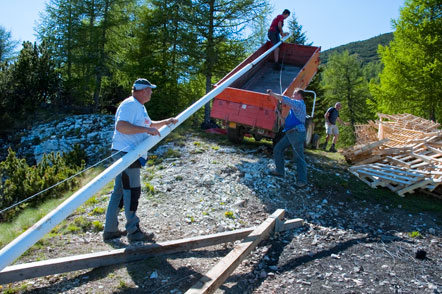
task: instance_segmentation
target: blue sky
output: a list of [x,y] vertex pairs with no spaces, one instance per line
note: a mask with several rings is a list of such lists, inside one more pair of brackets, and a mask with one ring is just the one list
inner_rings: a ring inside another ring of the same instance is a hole
[[[363,40],[385,33],[393,31],[391,20],[399,18],[400,8],[404,6],[405,0],[317,0],[313,1],[305,0],[271,0],[274,6],[274,17],[286,8],[294,12],[298,22],[302,26],[309,42],[316,46],[321,46],[323,50],[356,41]],[[35,41],[34,30],[35,24],[39,17],[39,12],[44,11],[46,0],[0,0],[0,24],[12,33],[12,38],[21,42],[26,40]]]

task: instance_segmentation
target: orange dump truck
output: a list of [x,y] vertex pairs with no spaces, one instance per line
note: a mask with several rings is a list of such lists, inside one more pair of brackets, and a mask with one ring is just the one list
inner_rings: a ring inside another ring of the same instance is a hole
[[[245,74],[234,82],[220,94],[214,98],[210,117],[223,121],[226,127],[229,140],[235,143],[241,142],[245,134],[251,134],[257,140],[264,138],[278,140],[281,133],[282,125],[278,118],[277,111],[285,117],[289,109],[280,105],[265,92],[271,88],[273,92],[291,96],[296,88],[306,89],[318,69],[320,47],[299,45],[287,43],[282,43],[279,55],[283,62],[283,70],[274,70],[273,54],[270,54]],[[223,82],[272,47],[271,43],[267,42],[218,82],[215,87]],[[306,122],[307,136],[306,143],[309,144],[312,138],[314,126],[311,117],[308,116]]]

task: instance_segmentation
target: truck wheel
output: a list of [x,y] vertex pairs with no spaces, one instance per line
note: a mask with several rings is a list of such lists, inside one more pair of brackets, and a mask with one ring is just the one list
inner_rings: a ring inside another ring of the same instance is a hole
[[307,117],[305,122],[306,134],[306,139],[305,144],[306,146],[310,145],[312,138],[314,130],[314,124],[311,117]]
[[255,140],[255,141],[259,142],[263,137],[261,135],[254,133],[253,136]]
[[242,142],[244,135],[244,133],[241,127],[237,127],[235,128],[227,128],[227,134],[228,140],[232,142],[233,143],[237,144]]

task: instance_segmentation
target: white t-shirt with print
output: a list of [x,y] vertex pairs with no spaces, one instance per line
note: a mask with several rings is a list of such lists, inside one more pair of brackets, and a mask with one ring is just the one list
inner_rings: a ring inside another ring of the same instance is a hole
[[115,127],[113,136],[112,141],[112,149],[120,151],[128,152],[132,150],[143,141],[151,135],[146,133],[132,134],[124,134],[116,130],[116,126],[119,121],[126,121],[134,125],[139,126],[150,127],[152,122],[150,118],[144,105],[132,96],[130,96],[123,101],[119,106],[116,112],[115,119]]

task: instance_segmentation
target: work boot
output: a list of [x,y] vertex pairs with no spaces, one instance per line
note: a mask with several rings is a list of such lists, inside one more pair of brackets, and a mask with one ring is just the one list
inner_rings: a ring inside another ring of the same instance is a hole
[[138,227],[136,231],[132,233],[128,234],[128,238],[129,242],[144,241],[152,241],[154,237],[154,234],[150,232],[144,232]]
[[335,150],[335,145],[334,144],[330,147],[329,151],[332,152],[337,152],[336,148]]
[[273,170],[269,170],[269,173],[270,175],[278,177],[282,179],[284,178],[284,175],[277,172],[276,170],[272,169]]
[[122,231],[118,230],[119,231],[111,232],[103,232],[103,239],[104,241],[108,241],[112,239],[118,238],[122,236],[127,234],[127,232],[126,231]]
[[325,151],[326,151],[327,143],[324,143],[322,146],[322,150]]

